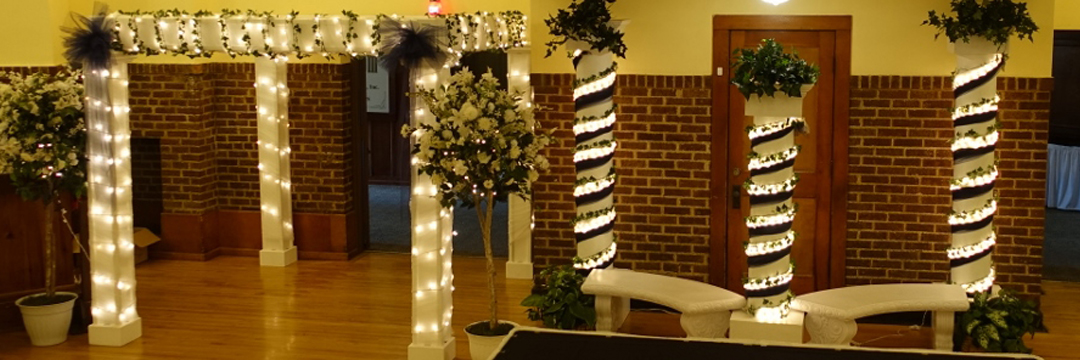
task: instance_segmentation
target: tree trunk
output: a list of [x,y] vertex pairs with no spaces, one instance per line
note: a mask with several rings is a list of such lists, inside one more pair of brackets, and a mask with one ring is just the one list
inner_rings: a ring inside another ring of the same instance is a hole
[[46,297],[51,298],[55,296],[56,286],[56,268],[57,266],[55,250],[54,225],[55,199],[51,198],[43,202],[45,206],[44,233],[45,286]]
[[497,301],[495,285],[496,271],[493,260],[493,255],[491,241],[491,229],[493,205],[494,199],[493,194],[489,192],[485,197],[486,201],[486,212],[481,209],[480,200],[480,196],[474,195],[474,202],[481,228],[486,260],[486,267],[488,274],[488,286],[490,298],[490,313],[489,326],[492,331],[498,326],[497,307]]

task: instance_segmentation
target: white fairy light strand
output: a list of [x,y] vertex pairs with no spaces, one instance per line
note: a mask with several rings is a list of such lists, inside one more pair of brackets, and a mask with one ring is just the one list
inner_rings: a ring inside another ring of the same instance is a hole
[[752,229],[788,223],[793,221],[797,210],[794,206],[789,208],[785,206],[778,209],[778,213],[766,215],[748,216],[745,221],[747,227]]
[[996,54],[991,61],[976,68],[962,71],[959,71],[953,79],[953,90],[957,89],[963,86],[987,75],[992,71],[1003,63],[1004,59],[1004,54]]
[[988,290],[992,287],[994,282],[996,278],[996,271],[994,267],[991,267],[987,276],[981,279],[974,282],[962,284],[959,285],[968,293],[973,293],[984,292]]
[[757,256],[769,254],[784,250],[792,246],[796,236],[794,231],[788,231],[785,236],[779,239],[767,242],[753,243],[748,243],[745,248],[745,253],[748,257],[753,256]]
[[981,186],[994,182],[998,176],[998,170],[996,165],[991,168],[990,172],[981,175],[969,176],[953,181],[950,185],[950,190],[954,191],[966,188],[969,188]]
[[784,162],[794,159],[800,153],[800,146],[797,145],[786,150],[766,156],[762,156],[751,158],[748,163],[748,168],[751,170],[756,170],[771,167]]
[[964,117],[983,114],[999,110],[998,105],[1000,101],[1000,96],[996,96],[992,99],[987,99],[980,103],[965,106],[956,108],[953,112],[952,117],[954,121]]
[[948,258],[952,260],[968,258],[981,253],[985,251],[996,244],[996,234],[992,232],[987,238],[978,243],[957,248],[951,248],[947,249]]
[[587,149],[577,150],[574,154],[574,163],[595,159],[602,158],[612,154],[617,149],[617,142],[613,140],[607,144]]
[[617,242],[612,242],[608,249],[586,260],[575,261],[573,265],[574,269],[590,269],[608,262],[614,258],[617,248]]
[[790,283],[794,276],[794,267],[789,266],[785,272],[778,274],[762,278],[749,280],[743,284],[743,289],[749,291],[762,290],[784,285]]
[[784,120],[757,126],[750,126],[747,131],[749,139],[753,140],[761,137],[782,131],[797,124],[803,123],[804,119],[797,117],[789,117]]
[[997,208],[997,199],[990,199],[984,207],[971,211],[966,211],[950,214],[948,220],[950,225],[962,225],[974,223],[981,221],[993,215]]

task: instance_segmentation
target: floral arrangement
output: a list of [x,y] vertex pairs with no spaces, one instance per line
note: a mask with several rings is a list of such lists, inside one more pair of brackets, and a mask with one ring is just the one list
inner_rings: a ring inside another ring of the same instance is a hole
[[444,207],[448,208],[459,202],[468,207],[478,205],[482,194],[491,195],[495,201],[505,201],[511,193],[527,199],[531,194],[530,183],[539,177],[539,172],[547,170],[550,162],[539,152],[555,139],[548,133],[540,131],[540,124],[535,120],[532,108],[522,108],[517,104],[522,100],[520,92],[512,94],[498,89],[499,83],[489,70],[478,80],[467,68],[450,78],[444,87],[436,89],[422,89],[414,95],[425,101],[436,120],[430,123],[424,123],[415,128],[403,126],[402,135],[414,134],[417,138],[412,152],[421,164],[418,171],[429,176],[438,190],[436,197]]
[[953,43],[961,40],[966,42],[972,37],[983,37],[998,45],[1006,44],[1009,37],[1015,34],[1022,40],[1026,38],[1033,41],[1032,34],[1039,29],[1032,19],[1027,9],[1027,4],[1023,2],[1015,3],[1011,0],[952,0],[950,4],[951,10],[957,14],[955,18],[947,14],[938,14],[934,11],[929,11],[928,18],[921,24],[933,26],[939,30],[935,37],[945,34]]
[[551,56],[558,47],[570,40],[576,40],[588,43],[593,49],[601,51],[607,50],[622,58],[625,58],[626,46],[622,39],[624,34],[608,24],[612,19],[609,6],[615,3],[615,0],[583,0],[579,3],[575,0],[565,9],[560,9],[557,14],[549,17],[545,22],[554,38],[546,44],[548,48],[545,58]]
[[749,99],[751,95],[766,96],[772,97],[778,91],[791,97],[802,97],[801,89],[803,85],[816,83],[820,72],[817,66],[811,65],[799,57],[797,53],[793,51],[789,54],[784,52],[783,46],[773,39],[764,39],[756,49],[738,49],[733,52],[737,55],[733,66],[732,83],[736,85],[745,98]]
[[85,164],[82,160],[86,141],[83,113],[83,85],[78,81],[81,74],[78,70],[66,69],[57,74],[36,73],[25,76],[17,73],[0,72],[0,173],[9,174],[21,196],[29,200],[48,198],[54,195],[53,191],[69,191],[79,195],[85,190]]
[[86,189],[86,163],[84,159],[86,140],[83,106],[84,88],[80,81],[81,72],[67,68],[56,74],[36,73],[24,76],[20,74],[0,72],[0,173],[8,174],[19,195],[26,200],[41,200],[45,205],[45,237],[46,291],[44,296],[35,296],[22,304],[29,305],[46,305],[70,300],[55,294],[56,280],[56,254],[52,228],[58,194],[68,192],[80,197]]
[[495,202],[506,201],[511,194],[527,199],[532,195],[531,182],[536,181],[541,171],[547,171],[549,161],[539,152],[554,140],[549,132],[542,132],[531,107],[520,106],[523,100],[520,92],[511,93],[499,89],[499,83],[489,70],[478,79],[466,68],[451,77],[442,87],[434,89],[422,89],[410,95],[423,100],[436,120],[421,123],[417,127],[403,126],[402,136],[415,136],[412,153],[417,161],[418,173],[428,175],[436,189],[435,197],[445,209],[459,204],[468,208],[475,208],[480,222],[487,262],[488,284],[491,293],[489,321],[478,323],[484,327],[465,329],[476,335],[504,335],[510,331],[509,324],[498,322],[494,286],[495,270],[491,248],[491,215]]

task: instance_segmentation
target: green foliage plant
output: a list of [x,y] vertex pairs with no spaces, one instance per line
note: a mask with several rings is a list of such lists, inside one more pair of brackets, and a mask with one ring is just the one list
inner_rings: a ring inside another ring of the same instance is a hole
[[935,27],[938,31],[935,37],[945,34],[951,42],[963,41],[967,42],[973,37],[982,37],[998,45],[1006,44],[1009,38],[1014,35],[1018,36],[1021,40],[1026,39],[1033,41],[1032,34],[1039,29],[1032,19],[1025,3],[1008,0],[951,0],[950,6],[955,18],[949,14],[939,14],[935,11],[929,11],[928,18],[921,24]]
[[528,307],[527,314],[530,320],[543,322],[544,326],[551,328],[572,330],[579,329],[588,329],[595,326],[596,316],[594,306],[595,300],[594,296],[585,294],[581,290],[585,277],[569,266],[553,266],[542,271],[536,279],[537,283],[532,293],[521,302],[522,306]]
[[753,95],[774,97],[777,91],[792,97],[802,97],[802,87],[816,82],[820,72],[817,66],[810,64],[799,56],[793,49],[791,53],[784,52],[784,47],[773,39],[764,39],[756,49],[738,49],[734,51],[735,61],[733,65],[732,84],[736,85],[744,97],[748,99]]

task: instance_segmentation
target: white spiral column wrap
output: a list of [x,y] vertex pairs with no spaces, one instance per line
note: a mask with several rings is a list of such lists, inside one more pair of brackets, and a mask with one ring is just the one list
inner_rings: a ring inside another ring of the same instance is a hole
[[[773,97],[752,96],[747,100],[746,114],[753,117],[753,126],[748,127],[747,131],[751,146],[748,165],[751,177],[744,185],[749,197],[750,214],[745,220],[750,238],[744,248],[747,256],[748,274],[743,284],[747,302],[747,310],[758,319],[765,321],[774,321],[786,317],[792,297],[789,287],[795,273],[790,256],[796,234],[792,229],[796,211],[793,196],[798,178],[794,170],[794,163],[800,149],[794,140],[797,130],[801,130],[805,124],[802,118],[802,98],[778,93]],[[801,94],[806,94],[811,86],[804,86]]]
[[1004,64],[1004,49],[982,38],[976,38],[967,43],[960,42],[953,44],[953,50],[957,57],[957,70],[953,80],[955,106],[952,116],[955,133],[951,148],[953,153],[954,171],[950,186],[952,197],[952,209],[948,219],[951,229],[951,246],[948,250],[951,270],[951,282],[959,284],[970,293],[986,291],[993,285],[995,276],[991,255],[996,241],[993,220],[997,207],[997,201],[994,187],[998,174],[995,146],[1000,136],[997,118],[999,100],[996,90],[997,75]]
[[583,270],[608,267],[614,260],[616,245],[614,231],[616,213],[613,194],[615,183],[614,154],[617,144],[613,135],[616,105],[613,100],[617,66],[611,52],[592,50],[586,45],[575,52],[573,60],[576,71],[574,86],[575,116],[574,125],[575,141],[574,158],[576,177],[574,192],[576,207],[576,215],[572,222],[577,243],[577,255],[574,267]]

